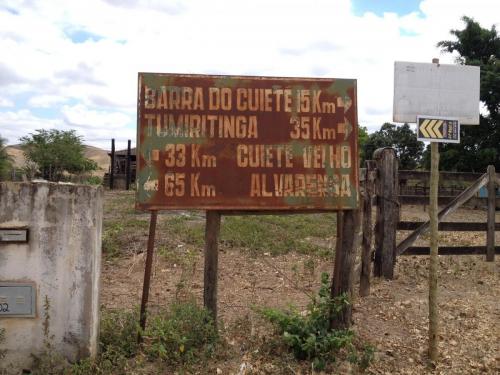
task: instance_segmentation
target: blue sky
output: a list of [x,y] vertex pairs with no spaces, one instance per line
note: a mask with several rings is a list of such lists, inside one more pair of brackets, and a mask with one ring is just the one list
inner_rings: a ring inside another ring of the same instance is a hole
[[360,124],[373,131],[392,118],[393,71],[394,61],[430,62],[433,57],[439,57],[442,63],[453,63],[454,56],[443,54],[435,47],[438,41],[450,38],[449,30],[463,27],[460,18],[464,15],[472,16],[487,28],[500,21],[500,2],[496,0],[437,0],[406,1],[326,0],[182,0],[87,0],[83,2],[59,0],[4,0],[0,5],[0,135],[10,144],[18,143],[19,138],[40,128],[75,129],[89,144],[108,149],[112,138],[117,138],[118,147],[125,147],[128,138],[135,144],[137,71],[183,73],[354,78],[358,80],[358,114]]
[[69,28],[64,31],[67,37],[71,39],[72,42],[76,44],[83,43],[90,41],[96,42],[103,39],[104,37],[97,35],[85,30],[81,29]]
[[358,16],[362,16],[366,12],[370,12],[374,13],[379,16],[383,16],[384,13],[391,12],[396,13],[399,15],[405,15],[414,12],[419,12],[419,6],[421,1],[417,0],[352,0],[352,7],[354,14]]

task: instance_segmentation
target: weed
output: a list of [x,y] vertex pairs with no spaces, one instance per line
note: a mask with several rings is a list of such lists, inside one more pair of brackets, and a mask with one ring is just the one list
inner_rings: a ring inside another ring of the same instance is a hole
[[186,246],[178,246],[172,249],[171,246],[161,246],[158,250],[158,254],[168,262],[176,266],[180,266],[181,272],[179,280],[176,284],[175,293],[175,299],[178,301],[187,301],[193,296],[189,287],[191,284],[192,280],[196,275],[196,269],[198,254],[198,252],[193,249]]
[[308,280],[309,288],[311,288],[313,282],[315,270],[315,263],[314,259],[309,259],[305,261],[303,266],[304,268],[304,273]]
[[32,375],[58,375],[63,373],[68,364],[66,360],[54,349],[53,341],[54,337],[50,332],[50,301],[47,295],[45,295],[43,310],[44,319],[42,324],[43,328],[43,335],[44,339],[43,343],[44,347],[43,351],[39,354],[31,354],[34,359]]
[[321,286],[317,297],[313,298],[308,306],[307,314],[303,315],[294,309],[286,311],[269,308],[265,308],[261,310],[263,316],[273,323],[284,344],[291,350],[296,358],[300,360],[310,360],[315,371],[324,369],[328,362],[335,361],[335,354],[338,350],[351,344],[353,333],[348,330],[330,330],[329,326],[331,314],[339,312],[348,301],[345,296],[333,300],[330,295],[328,274],[323,273],[321,277]]
[[138,320],[138,310],[130,311],[119,310],[103,311],[101,320],[100,353],[96,360],[88,359],[83,360],[70,367],[66,373],[73,375],[98,375],[152,374],[147,365],[154,367],[160,374],[165,366],[176,366],[177,370],[195,363],[197,359],[205,359],[215,352],[216,347],[219,342],[217,329],[208,311],[197,306],[194,302],[188,303],[175,303],[166,311],[161,311],[149,317],[147,328],[142,336],[144,340],[142,347],[137,344]]
[[139,350],[137,339],[139,315],[137,310],[130,311],[117,309],[103,311],[100,324],[100,355],[94,360],[89,358],[81,361],[75,364],[68,370],[69,374],[74,375],[103,374],[127,374],[129,369],[127,360],[133,357],[138,358]]
[[[4,328],[0,328],[0,344],[2,344],[5,340],[5,332],[6,332]],[[5,349],[0,349],[0,359],[3,359],[6,355],[7,350]]]
[[139,328],[138,322],[139,320],[139,314],[137,310],[117,310],[108,310],[103,312],[100,323],[100,348],[103,353],[110,351],[118,353],[125,357],[130,357],[134,355],[138,352],[139,346],[137,343],[137,335]]
[[199,307],[193,302],[186,303],[174,303],[166,313],[151,318],[148,326],[144,334],[146,344],[144,349],[150,358],[155,359],[161,359],[170,363],[179,364],[193,363],[198,359],[208,358],[214,351],[218,340],[218,332],[211,315],[207,310]]
[[353,346],[351,347],[351,351],[348,358],[351,363],[356,364],[361,371],[366,370],[370,365],[374,358],[375,348],[371,345],[366,345],[362,348],[361,353]]

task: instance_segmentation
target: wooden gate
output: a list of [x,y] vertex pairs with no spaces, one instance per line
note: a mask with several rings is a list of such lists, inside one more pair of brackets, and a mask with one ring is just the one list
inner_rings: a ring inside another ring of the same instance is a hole
[[[375,276],[392,279],[397,256],[404,255],[428,255],[430,251],[429,247],[412,246],[417,239],[429,230],[430,222],[400,221],[400,202],[407,202],[411,204],[428,202],[428,197],[414,197],[408,200],[405,196],[399,196],[400,186],[397,157],[393,148],[383,148],[375,151],[373,160],[365,161],[365,167],[360,174],[361,178],[361,185],[363,220],[363,235],[361,259],[360,288],[360,295],[368,295],[372,260]],[[439,230],[446,231],[484,231],[488,234],[485,246],[467,246],[439,247],[439,255],[486,254],[486,261],[494,261],[495,253],[500,254],[500,246],[495,246],[495,231],[500,231],[500,223],[495,223],[495,211],[497,204],[496,190],[495,185],[500,186],[500,177],[495,172],[494,166],[490,165],[486,173],[481,175],[468,187],[458,195],[441,202],[446,204],[438,213]],[[487,187],[488,194],[487,201],[487,222],[481,223],[457,222],[443,222],[445,218],[471,199],[475,199],[478,192],[482,187]],[[413,231],[406,238],[396,244],[396,236],[397,230]],[[376,204],[376,217],[374,231],[372,225],[372,206]],[[402,171],[402,175],[408,176],[411,171]],[[375,237],[373,246],[371,237]],[[462,179],[466,174],[460,173]],[[443,174],[452,175],[448,171]],[[470,179],[469,175],[464,179]]]

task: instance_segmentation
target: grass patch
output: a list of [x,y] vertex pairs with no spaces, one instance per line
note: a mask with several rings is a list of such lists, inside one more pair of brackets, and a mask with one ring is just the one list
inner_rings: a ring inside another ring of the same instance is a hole
[[191,269],[196,262],[198,252],[191,248],[182,246],[182,247],[173,248],[170,246],[162,246],[158,248],[158,254],[165,259],[168,263],[173,264],[179,265],[186,269]]
[[143,214],[143,212],[135,210],[135,193],[131,191],[105,191],[104,210],[104,215],[114,215],[119,216],[125,214]]
[[162,232],[170,239],[172,239],[179,243],[191,245],[198,247],[203,247],[204,241],[205,220],[195,220],[192,216],[179,214],[175,216],[169,216],[164,219],[161,225]]
[[138,235],[140,236],[146,234],[150,223],[145,219],[141,219],[133,217],[125,216],[120,220],[115,220],[105,219],[103,223],[102,246],[102,251],[107,259],[111,259],[116,258],[125,253],[131,241],[131,237]]
[[124,231],[124,227],[122,223],[118,222],[110,222],[104,221],[103,225],[102,242],[102,251],[105,256],[109,258],[115,258],[120,255],[121,245],[120,241],[121,235]]
[[[226,248],[236,248],[246,250],[257,256],[267,252],[273,255],[279,255],[295,252],[308,255],[331,256],[331,246],[326,239],[330,238],[336,234],[336,214],[301,214],[299,215],[261,215],[239,216],[223,216],[221,228],[221,244]],[[133,208],[134,202],[134,195],[124,191],[123,194],[111,193],[106,194],[103,239],[103,252],[107,257],[112,259],[124,254],[131,243],[131,236],[138,235],[143,237],[147,235],[149,220],[147,215],[138,216]],[[168,247],[175,247],[179,245],[189,245],[197,250],[202,249],[204,244],[205,224],[204,215],[198,211],[194,212],[187,211],[168,215],[161,215],[158,223],[157,238],[159,244]]]
[[248,249],[256,255],[268,252],[275,256],[295,251],[299,253],[326,256],[331,255],[331,250],[324,246],[315,243],[310,239],[315,238],[323,239],[334,235],[336,218],[331,214],[313,214],[309,215],[280,215],[230,216],[225,218],[221,230],[221,240],[227,247],[236,247]]

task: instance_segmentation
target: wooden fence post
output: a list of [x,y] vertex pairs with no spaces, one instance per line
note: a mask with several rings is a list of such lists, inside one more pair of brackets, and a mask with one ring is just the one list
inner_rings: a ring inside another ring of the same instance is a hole
[[113,190],[114,188],[114,177],[115,157],[115,141],[114,137],[111,141],[111,158],[110,167],[109,182],[109,186],[110,190]]
[[130,188],[131,176],[131,140],[128,140],[127,149],[126,171],[126,190],[129,190]]
[[374,158],[377,166],[378,174],[376,187],[377,201],[377,212],[375,232],[375,251],[374,272],[375,276],[389,279],[393,279],[396,256],[395,250],[396,246],[396,228],[399,220],[398,175],[398,163],[394,148],[381,148],[374,151]]
[[489,165],[487,169],[488,179],[488,202],[487,225],[487,242],[486,261],[490,262],[494,262],[495,252],[495,210],[496,200],[495,183],[496,177],[495,168],[493,165]]
[[217,321],[217,291],[218,269],[218,243],[220,228],[221,216],[219,211],[207,210],[206,215],[205,242],[205,254],[204,277],[204,305],[212,314],[215,324]]
[[371,160],[367,160],[365,163],[365,167],[364,194],[362,204],[363,213],[362,236],[362,251],[361,262],[360,285],[359,292],[360,296],[368,296],[370,292],[371,263],[372,261],[372,239],[373,235],[372,220],[372,198],[374,194],[374,182],[375,162]]
[[149,297],[150,285],[152,266],[154,251],[154,246],[158,211],[151,211],[151,215],[149,227],[149,235],[148,239],[145,266],[142,297],[141,301],[140,316],[140,325],[141,329],[138,333],[137,339],[139,343],[142,342],[142,331],[144,331],[146,322],[147,314],[147,306]]
[[353,270],[357,241],[360,222],[360,210],[350,210],[337,213],[337,242],[335,258],[334,273],[332,280],[331,293],[331,297],[334,298],[346,293],[350,304],[345,305],[339,313],[331,313],[330,320],[330,328],[335,329],[345,329],[350,327],[352,319],[352,300]]

